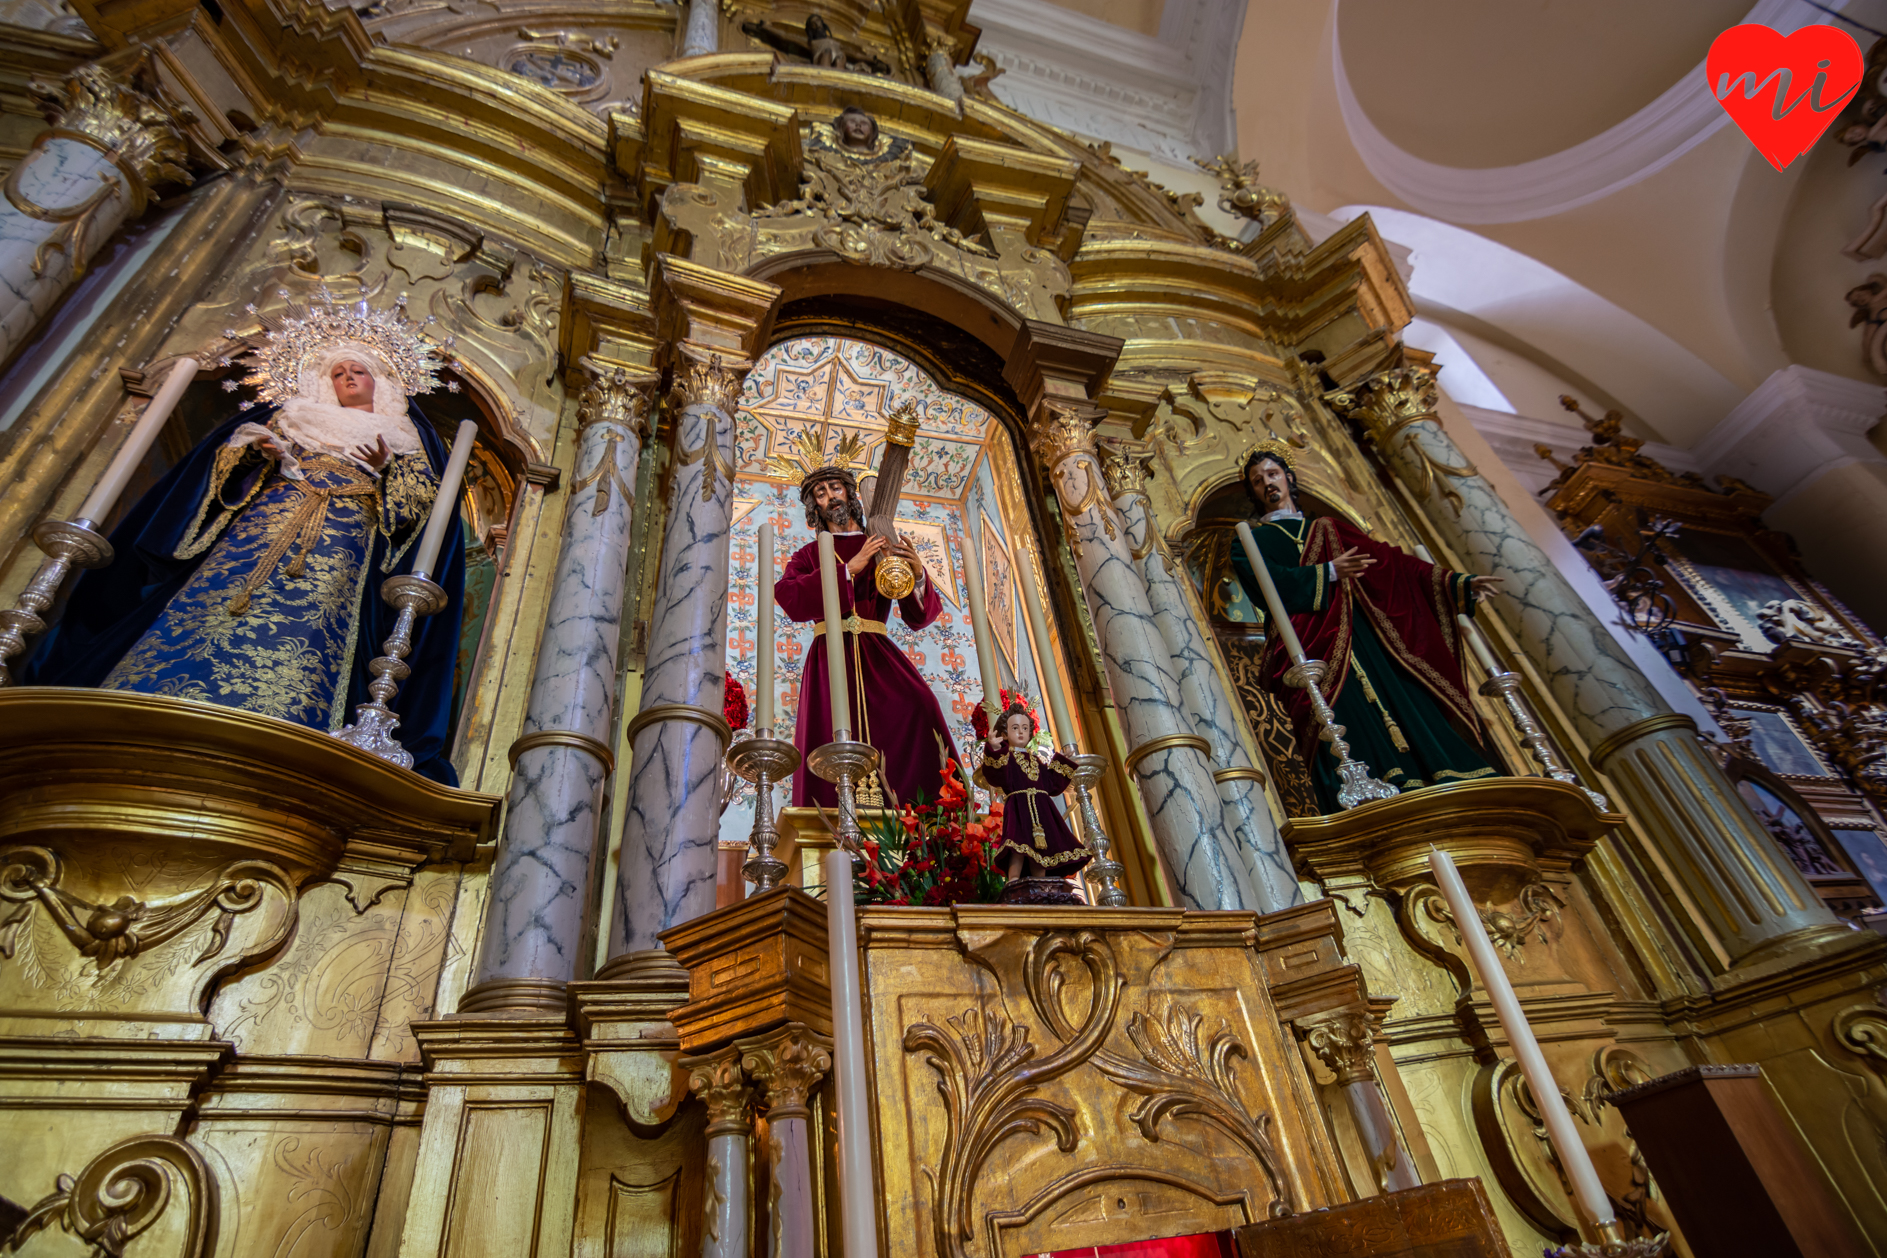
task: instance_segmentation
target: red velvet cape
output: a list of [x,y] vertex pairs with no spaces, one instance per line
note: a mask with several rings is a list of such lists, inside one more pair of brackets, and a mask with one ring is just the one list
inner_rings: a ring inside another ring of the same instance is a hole
[[[1378,560],[1361,575],[1337,581],[1330,604],[1320,612],[1293,613],[1290,620],[1308,658],[1324,660],[1328,666],[1321,687],[1332,707],[1350,676],[1354,617],[1361,611],[1388,654],[1478,740],[1485,744],[1484,730],[1468,695],[1460,658],[1464,645],[1456,617],[1468,608],[1457,600],[1449,572],[1372,538],[1346,521],[1325,515],[1310,522],[1299,564],[1310,567],[1330,562],[1351,548]],[[1280,635],[1272,634],[1261,659],[1261,674],[1269,690],[1282,697],[1300,748],[1316,748],[1319,732],[1307,690],[1288,685],[1282,677],[1291,665]]]

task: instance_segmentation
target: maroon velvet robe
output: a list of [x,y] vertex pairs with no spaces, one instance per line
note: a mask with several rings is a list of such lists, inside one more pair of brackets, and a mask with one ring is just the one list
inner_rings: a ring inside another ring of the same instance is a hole
[[[1058,751],[1044,765],[1027,749],[1011,749],[1005,744],[991,742],[985,746],[982,763],[974,774],[976,783],[1003,793],[1003,829],[994,860],[1000,866],[1006,852],[1016,852],[1036,862],[1056,876],[1070,874],[1087,865],[1091,855],[1066,822],[1053,801],[1071,786],[1074,764]],[[1034,767],[1033,777],[1026,769]]]
[[[943,713],[933,692],[903,651],[882,632],[845,633],[845,651],[854,738],[869,742],[883,754],[883,779],[900,802],[937,802],[942,790],[942,758],[958,756]],[[830,741],[833,730],[824,635],[814,638],[803,667],[795,742],[802,755]],[[838,562],[841,614],[883,623],[890,613],[891,601],[878,592],[875,582],[876,557],[853,581],[846,578],[842,566],[865,546],[866,533],[834,534]],[[824,615],[816,544],[806,544],[795,553],[775,587],[777,607],[794,621],[819,621]],[[924,592],[898,601],[899,616],[914,630],[926,627],[940,615],[943,604],[933,582],[926,581]],[[803,762],[794,777],[792,804],[836,807],[835,787],[811,773]],[[862,695],[858,666],[863,661]]]

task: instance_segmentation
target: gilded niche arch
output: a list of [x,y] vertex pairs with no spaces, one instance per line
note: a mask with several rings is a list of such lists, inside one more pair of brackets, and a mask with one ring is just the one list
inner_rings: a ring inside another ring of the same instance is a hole
[[[1002,360],[964,334],[915,312],[861,311],[843,302],[801,302],[783,311],[773,341],[746,378],[737,412],[734,501],[729,570],[728,674],[751,692],[757,678],[758,528],[771,523],[776,535],[776,574],[813,535],[798,497],[799,477],[769,466],[769,458],[808,433],[829,453],[849,435],[862,440],[866,465],[876,467],[883,453],[886,413],[914,404],[921,423],[904,482],[896,527],[915,544],[944,605],[938,621],[915,633],[894,617],[889,631],[938,696],[960,753],[971,743],[970,714],[981,695],[980,668],[969,621],[967,582],[981,572],[1003,684],[1044,692],[1018,579],[1043,562],[1036,482],[1020,437],[1019,406],[1001,378]],[[776,623],[776,726],[791,731],[798,717],[800,671],[813,642],[812,624]],[[751,826],[751,795],[737,798],[722,817],[723,838],[741,843]]]

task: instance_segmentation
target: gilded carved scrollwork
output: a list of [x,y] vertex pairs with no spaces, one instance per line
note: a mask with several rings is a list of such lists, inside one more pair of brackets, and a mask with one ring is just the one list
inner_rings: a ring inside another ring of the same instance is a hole
[[809,1098],[812,1090],[832,1068],[829,1041],[802,1026],[796,1026],[758,1041],[741,1041],[740,1066],[765,1088],[767,1112],[770,1119],[810,1117]]
[[682,1064],[689,1065],[689,1089],[706,1104],[708,1115],[707,1136],[726,1135],[746,1136],[750,1131],[748,1107],[752,1099],[752,1089],[742,1068],[743,1050],[731,1048],[703,1059],[693,1059]]
[[55,1225],[89,1245],[91,1254],[105,1258],[121,1258],[129,1244],[152,1229],[173,1208],[181,1213],[166,1221],[168,1235],[179,1241],[178,1258],[203,1258],[214,1250],[219,1225],[215,1184],[200,1153],[184,1141],[169,1136],[147,1135],[124,1140],[103,1151],[76,1175],[59,1174],[54,1191],[35,1203],[8,1239],[7,1249],[16,1250],[33,1236]]
[[1359,1010],[1343,1010],[1330,1014],[1297,1020],[1305,1042],[1337,1079],[1339,1085],[1374,1081],[1371,1026],[1367,1013]]
[[109,905],[89,902],[60,888],[61,863],[47,848],[21,846],[0,852],[0,899],[16,905],[0,922],[0,956],[11,960],[36,903],[44,907],[52,921],[80,954],[92,960],[100,976],[120,961],[133,958],[190,930],[213,910],[217,913],[202,951],[189,963],[194,967],[214,958],[226,947],[234,919],[263,905],[268,887],[292,901],[294,893],[286,873],[271,862],[241,859],[225,866],[198,890],[163,902],[146,902],[124,894]]
[[1423,499],[1434,487],[1458,516],[1463,508],[1463,496],[1447,482],[1479,474],[1471,464],[1455,465],[1436,458],[1419,440],[1414,426],[1425,421],[1439,425],[1436,413],[1438,401],[1435,369],[1413,364],[1393,367],[1369,377],[1353,386],[1325,393],[1325,401],[1335,409],[1360,420],[1371,439],[1385,457],[1399,455],[1413,483],[1410,488]]
[[1831,1029],[1835,1042],[1849,1051],[1887,1066],[1887,1009],[1879,1005],[1858,1004],[1842,1009],[1833,1017]]
[[[1543,945],[1551,944],[1545,925],[1557,916],[1560,905],[1558,898],[1544,882],[1532,881],[1522,887],[1515,898],[1513,910],[1509,911],[1490,905],[1479,908],[1480,919],[1490,939],[1503,956],[1520,964],[1525,964],[1524,950],[1530,934]],[[1429,924],[1446,928],[1453,942],[1453,951],[1463,948],[1461,932],[1452,912],[1436,887],[1426,884],[1410,890],[1405,900],[1404,913],[1413,930],[1431,943],[1437,942],[1428,929]]]

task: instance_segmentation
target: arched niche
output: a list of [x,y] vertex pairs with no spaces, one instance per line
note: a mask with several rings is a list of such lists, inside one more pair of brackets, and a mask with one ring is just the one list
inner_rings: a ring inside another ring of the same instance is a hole
[[[786,303],[743,388],[737,415],[735,487],[729,575],[728,671],[752,696],[756,677],[759,527],[770,522],[775,528],[777,568],[815,538],[798,497],[799,475],[770,468],[767,461],[801,430],[815,429],[829,451],[846,431],[866,441],[865,461],[875,468],[883,450],[884,414],[908,400],[918,402],[923,417],[901,498],[898,528],[916,544],[944,604],[938,621],[914,632],[893,617],[889,632],[938,697],[960,756],[971,745],[970,714],[983,691],[968,611],[967,581],[981,571],[1003,685],[1021,684],[1039,700],[1044,688],[1018,579],[1059,562],[1052,547],[1044,558],[1043,484],[1022,441],[1022,406],[1004,379],[1005,360],[971,333],[924,310],[889,301],[827,292]],[[776,627],[776,730],[790,738],[798,712],[800,672],[814,643],[811,625],[781,620]],[[751,791],[737,795],[722,818],[722,838],[731,845],[744,842],[753,816]],[[1052,648],[1065,660],[1075,657],[1051,623]]]
[[[439,372],[443,387],[414,399],[448,449],[462,420],[477,422],[479,434],[458,500],[466,549],[465,602],[454,679],[453,728],[488,655],[486,619],[497,589],[526,466],[536,454],[519,435],[515,414],[502,394],[473,362],[460,362]],[[156,482],[214,429],[257,400],[253,389],[239,382],[248,369],[240,362],[223,363],[223,355],[237,352],[238,346],[231,342],[201,353],[204,366],[184,393],[159,438],[139,466],[102,528],[108,533]],[[128,382],[138,394],[147,394],[166,377],[180,355],[156,360]],[[132,420],[139,402],[127,401],[123,419]]]

